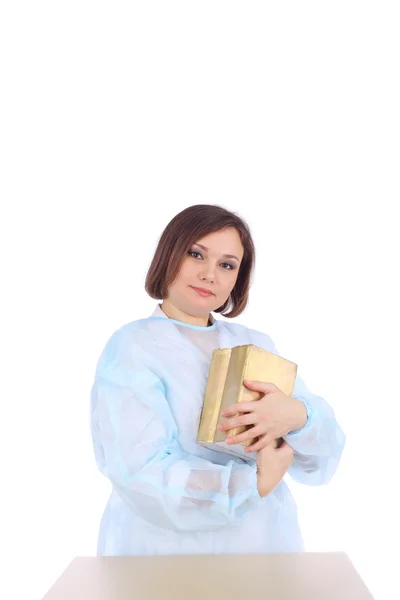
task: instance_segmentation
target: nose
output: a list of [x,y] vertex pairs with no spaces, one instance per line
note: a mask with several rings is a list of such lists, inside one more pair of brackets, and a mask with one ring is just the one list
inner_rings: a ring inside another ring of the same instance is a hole
[[214,283],[215,279],[215,271],[212,265],[210,264],[206,264],[199,274],[199,276],[202,281],[210,283]]

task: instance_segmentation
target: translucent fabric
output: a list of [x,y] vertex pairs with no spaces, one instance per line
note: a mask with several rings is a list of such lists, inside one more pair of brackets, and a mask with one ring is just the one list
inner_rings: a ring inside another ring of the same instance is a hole
[[[253,343],[277,354],[276,348],[268,336],[235,323],[216,320],[211,327],[198,327],[171,320],[157,307],[153,316],[125,325],[111,337],[100,357],[91,394],[91,427],[97,466],[112,484],[112,490],[101,523],[98,545],[98,555],[120,555],[281,552],[303,550],[303,545],[294,500],[284,480],[266,497],[260,498],[257,489],[255,464],[198,446],[196,442],[197,433],[212,349]],[[328,482],[336,470],[345,441],[332,409],[322,398],[311,393],[298,375],[293,395],[303,401],[307,408],[308,422],[302,430],[289,433],[286,439],[296,452],[289,472],[295,481],[310,485],[320,485]]]

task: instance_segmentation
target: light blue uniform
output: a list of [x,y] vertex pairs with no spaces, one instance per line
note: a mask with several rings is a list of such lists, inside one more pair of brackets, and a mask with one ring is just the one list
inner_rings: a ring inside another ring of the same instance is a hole
[[[255,464],[202,447],[195,442],[212,352],[216,348],[253,344],[277,353],[272,340],[266,335],[235,323],[216,320],[211,327],[197,327],[168,319],[158,306],[153,316],[127,324],[112,336],[100,357],[91,394],[92,434],[97,465],[112,484],[112,491],[101,522],[98,544],[98,555],[133,555],[288,552],[304,550],[298,521],[296,504],[284,480],[272,493],[263,498],[258,495]],[[334,474],[343,450],[345,439],[331,408],[323,399],[311,393],[297,375],[293,396],[305,402],[309,419],[304,429],[288,434],[285,438],[295,451],[295,458],[289,472],[295,481],[310,485],[320,485],[328,482]]]

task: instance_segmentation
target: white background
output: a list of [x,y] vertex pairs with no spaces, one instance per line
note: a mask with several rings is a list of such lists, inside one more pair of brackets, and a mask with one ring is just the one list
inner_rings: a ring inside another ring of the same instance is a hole
[[1,471],[1,597],[38,600],[76,555],[95,555],[99,521],[110,488],[95,467],[89,428],[89,395],[97,359],[108,337],[123,324],[151,313],[154,305],[143,290],[144,277],[163,226],[180,210],[195,203],[219,203],[243,216],[252,227],[259,258],[249,308],[237,321],[270,333],[281,354],[297,362],[309,387],[332,403],[349,440],[338,473],[329,486],[315,489],[294,485],[307,550],[345,550],[378,600],[394,599],[399,555],[398,491],[399,371],[398,217],[399,185],[399,22],[395,2],[220,2],[157,2],[49,1],[23,2],[5,0],[0,8],[1,104],[1,184],[2,308]]

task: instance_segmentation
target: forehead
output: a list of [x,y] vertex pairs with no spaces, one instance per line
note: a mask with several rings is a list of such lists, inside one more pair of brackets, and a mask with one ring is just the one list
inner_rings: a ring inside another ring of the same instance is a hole
[[208,234],[196,240],[195,242],[204,246],[207,247],[210,253],[236,255],[239,259],[242,258],[244,250],[239,234],[235,228],[229,228]]

